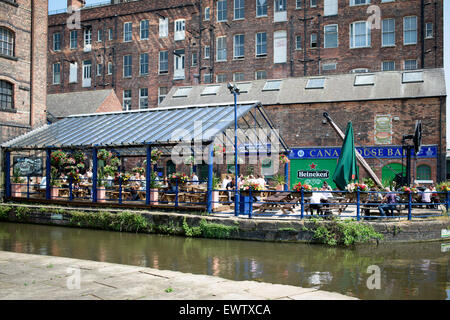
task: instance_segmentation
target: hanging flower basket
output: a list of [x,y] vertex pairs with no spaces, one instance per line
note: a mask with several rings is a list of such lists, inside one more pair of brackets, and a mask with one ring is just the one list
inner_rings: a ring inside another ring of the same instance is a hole
[[280,154],[279,158],[279,162],[282,164],[285,164],[290,162],[289,158],[285,155],[284,154]]
[[97,159],[105,161],[113,157],[113,156],[112,152],[108,151],[105,149],[100,149],[97,154]]
[[58,151],[53,151],[51,154],[51,165],[55,167],[60,167],[64,165],[66,163],[67,159],[67,153],[61,150],[56,150]]
[[142,167],[134,167],[133,169],[132,167],[132,172],[135,173],[140,173],[138,174],[143,175],[145,173],[145,169]]

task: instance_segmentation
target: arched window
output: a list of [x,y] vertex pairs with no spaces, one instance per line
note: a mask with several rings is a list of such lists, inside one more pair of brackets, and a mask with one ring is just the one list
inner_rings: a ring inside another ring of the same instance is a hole
[[417,180],[431,180],[431,170],[430,166],[424,164],[422,165],[417,166]]
[[3,27],[0,27],[0,54],[13,57],[14,55],[14,33],[10,30]]
[[0,80],[0,109],[12,109],[14,108],[13,89],[13,84],[3,80]]

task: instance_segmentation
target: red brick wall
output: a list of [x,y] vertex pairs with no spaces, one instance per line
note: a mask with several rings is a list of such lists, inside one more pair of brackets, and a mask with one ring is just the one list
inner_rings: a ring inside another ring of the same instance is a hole
[[101,112],[105,112],[122,111],[122,107],[121,103],[114,92],[112,91],[110,95],[107,97],[96,111],[96,112],[100,113]]

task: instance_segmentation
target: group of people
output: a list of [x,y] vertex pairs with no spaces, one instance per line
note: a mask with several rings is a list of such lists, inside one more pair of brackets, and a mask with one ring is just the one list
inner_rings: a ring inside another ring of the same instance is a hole
[[237,185],[236,182],[235,176],[231,177],[229,176],[231,175],[226,175],[222,182],[221,186],[221,190],[229,190],[228,193],[228,201],[231,202],[233,197],[233,193],[231,191],[236,189],[236,185],[238,189],[242,189],[241,188],[246,182],[251,183],[255,183],[261,186],[261,190],[266,190],[267,188],[267,182],[262,175],[250,175],[246,178],[245,179],[244,175],[240,174],[237,178]]

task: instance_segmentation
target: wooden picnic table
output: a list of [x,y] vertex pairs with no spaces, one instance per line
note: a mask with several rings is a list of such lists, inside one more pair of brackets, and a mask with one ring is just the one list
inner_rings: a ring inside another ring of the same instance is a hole
[[253,207],[257,209],[257,212],[264,212],[269,209],[271,210],[279,208],[285,213],[293,212],[293,210],[298,203],[301,199],[293,196],[291,192],[280,192],[268,197],[262,202],[253,204]]

